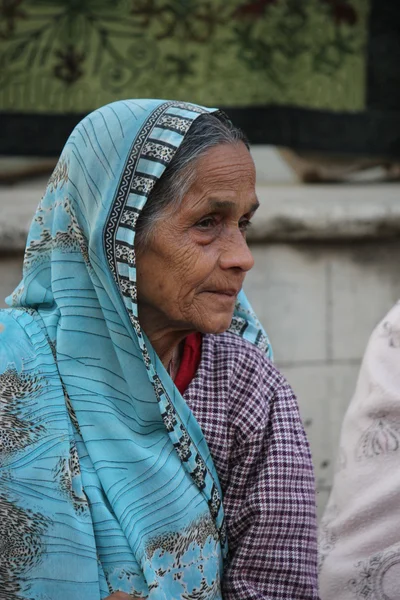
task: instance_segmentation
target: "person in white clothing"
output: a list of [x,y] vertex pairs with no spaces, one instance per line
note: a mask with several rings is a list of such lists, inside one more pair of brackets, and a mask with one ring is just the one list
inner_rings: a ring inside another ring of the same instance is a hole
[[343,421],[336,471],[331,495],[321,524],[319,540],[320,600],[400,600],[400,378],[400,303],[399,301],[373,331],[364,356],[355,392]]

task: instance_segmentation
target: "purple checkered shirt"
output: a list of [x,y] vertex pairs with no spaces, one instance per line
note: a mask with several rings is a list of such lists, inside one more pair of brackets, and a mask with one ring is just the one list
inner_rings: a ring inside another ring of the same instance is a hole
[[195,376],[184,394],[184,398],[192,410],[206,437],[222,487],[229,546],[229,562],[224,574],[223,587],[223,600],[318,600],[316,526],[314,477],[309,447],[299,414],[295,395],[282,375],[258,348],[234,334],[204,335],[201,361]]

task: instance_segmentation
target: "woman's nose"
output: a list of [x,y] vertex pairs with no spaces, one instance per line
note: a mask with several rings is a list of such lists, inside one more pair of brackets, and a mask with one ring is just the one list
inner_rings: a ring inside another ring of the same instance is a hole
[[222,269],[227,269],[238,268],[245,272],[249,271],[254,265],[254,258],[248,246],[245,238],[240,230],[236,228],[236,231],[229,236],[228,239],[224,240],[224,246],[220,256],[220,265]]

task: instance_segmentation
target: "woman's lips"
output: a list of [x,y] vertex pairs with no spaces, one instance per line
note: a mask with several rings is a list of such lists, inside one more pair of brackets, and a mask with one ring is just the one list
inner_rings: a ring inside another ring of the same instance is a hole
[[230,289],[226,290],[207,290],[207,292],[218,296],[224,296],[229,298],[233,298],[237,296],[240,290],[233,289]]

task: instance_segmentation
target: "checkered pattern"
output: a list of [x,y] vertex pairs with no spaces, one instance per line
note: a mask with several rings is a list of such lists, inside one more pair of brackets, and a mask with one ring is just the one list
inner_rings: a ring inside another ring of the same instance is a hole
[[259,349],[230,332],[215,336],[204,336],[201,362],[195,377],[183,396],[195,415],[206,437],[222,486],[229,547],[229,559],[223,582],[224,600],[318,600],[316,526],[314,480],[310,451],[302,425],[295,396],[285,379]]

